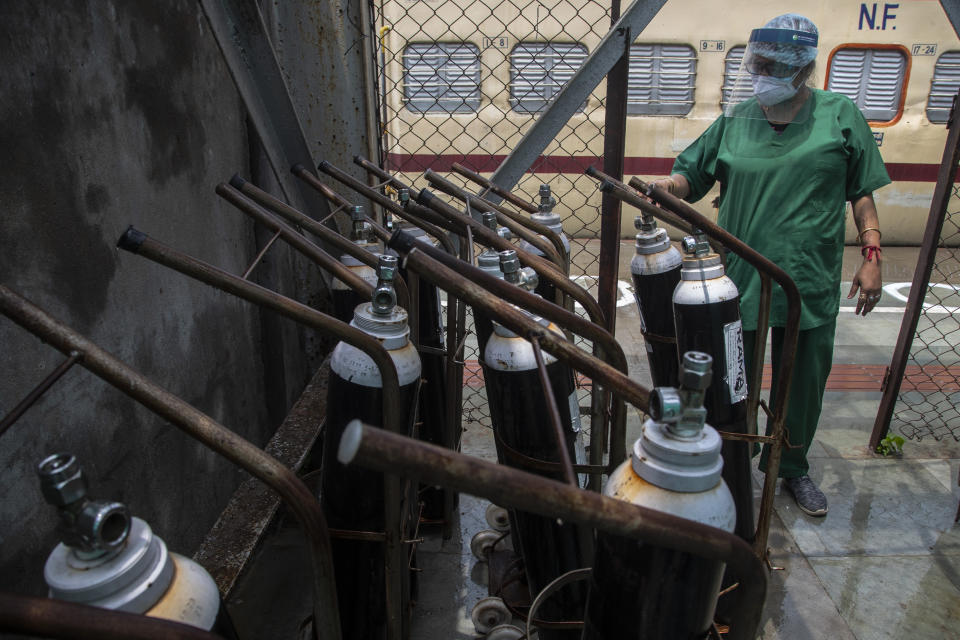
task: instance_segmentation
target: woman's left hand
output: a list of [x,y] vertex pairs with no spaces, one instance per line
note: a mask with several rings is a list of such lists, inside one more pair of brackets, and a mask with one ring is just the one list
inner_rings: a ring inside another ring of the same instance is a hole
[[878,260],[864,260],[854,276],[852,286],[847,297],[849,299],[853,298],[859,288],[860,291],[855,314],[864,316],[872,310],[880,300],[882,287],[881,269]]

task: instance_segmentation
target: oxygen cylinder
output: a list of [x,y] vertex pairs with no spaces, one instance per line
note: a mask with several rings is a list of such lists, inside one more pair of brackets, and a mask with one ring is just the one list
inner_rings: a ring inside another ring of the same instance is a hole
[[[746,433],[746,408],[747,388],[738,289],[726,274],[720,257],[712,251],[704,235],[685,237],[682,244],[685,254],[680,281],[673,294],[675,324],[679,353],[695,350],[710,354],[713,358],[713,384],[707,394],[704,403],[707,410],[707,419],[717,430],[738,433]],[[754,533],[752,478],[750,467],[750,446],[748,442],[725,440],[723,444],[724,478],[734,496],[737,512],[736,534],[747,541],[752,541]]]
[[[321,474],[321,503],[330,528],[362,532],[384,532],[384,508],[383,476],[379,473],[341,464],[336,457],[337,446],[347,423],[356,418],[382,427],[382,381],[379,369],[366,353],[344,342],[339,342],[332,352]],[[381,542],[335,537],[331,539],[343,638],[347,640],[379,640],[385,637],[386,612],[385,605],[384,550]],[[405,435],[412,435],[418,382],[421,374],[421,360],[410,339],[406,311],[396,305],[396,297],[392,284],[397,262],[396,256],[381,255],[378,269],[379,278],[372,302],[357,305],[351,325],[380,340],[392,359],[399,377],[401,418]],[[409,572],[403,572],[404,580],[409,580]]]
[[164,543],[142,519],[131,516],[126,506],[119,502],[87,499],[87,480],[74,455],[62,453],[51,455],[40,462],[37,469],[42,493],[48,503],[57,507],[60,517],[59,532],[62,540],[49,555],[44,568],[44,576],[51,598],[171,620],[207,630],[233,640],[237,637],[214,580],[201,566],[190,559],[169,551]]
[[[641,438],[634,444],[631,459],[620,465],[610,476],[603,493],[608,496],[732,532],[736,517],[733,498],[722,478],[721,439],[716,431],[704,423],[706,412],[701,403],[711,377],[711,358],[706,353],[686,352],[681,367],[679,389],[659,387],[650,396],[650,419],[644,424]],[[598,531],[586,616],[582,640],[689,640],[706,638],[710,628],[724,570],[724,563]]]
[[636,236],[636,253],[631,262],[631,274],[642,333],[645,343],[652,381],[654,387],[677,385],[678,365],[678,355],[672,307],[665,303],[672,295],[680,279],[682,255],[670,242],[665,230],[657,225],[655,218],[647,213],[635,218]]
[[[542,184],[539,190],[540,202],[538,206],[539,211],[531,215],[532,220],[546,226],[559,235],[563,245],[565,258],[570,256],[570,245],[569,240],[563,231],[561,216],[552,211],[557,202],[551,194],[551,187],[547,184]],[[541,281],[535,290],[538,295],[551,302],[556,302],[556,290],[555,286],[545,281]],[[528,252],[543,257],[543,252],[525,240],[521,245],[521,249]]]
[[[532,344],[495,322],[484,352],[483,364],[486,389],[499,459],[501,463],[563,481],[555,432],[549,417]],[[519,511],[511,511],[511,533],[516,548],[522,556],[531,597],[535,596],[553,580],[569,571],[588,566],[590,553],[589,534],[576,525]],[[564,410],[564,401],[574,393],[570,367],[544,352],[547,374],[560,410],[561,423],[571,461],[579,447],[570,412]],[[547,621],[579,620],[585,601],[585,593],[582,585],[572,585],[549,599],[540,610]],[[520,270],[515,250],[500,252],[502,270],[507,281],[530,288],[535,287],[535,274],[530,270]],[[577,632],[542,629],[539,636],[545,640],[572,640],[578,637]],[[531,316],[548,330],[562,336],[558,327],[544,319]],[[537,462],[553,463],[554,470],[544,470]]]
[[[331,285],[334,316],[344,322],[350,322],[356,307],[365,301],[360,295],[345,283],[335,277]],[[379,245],[369,239],[369,224],[365,220],[364,208],[360,205],[356,205],[351,208],[350,214],[352,223],[350,239],[354,244],[374,254],[379,254]],[[372,286],[376,286],[377,280],[376,270],[358,260],[350,254],[343,254],[340,258],[340,262]]]
[[[450,446],[455,439],[444,433],[447,427],[446,412],[447,395],[445,351],[445,328],[443,323],[439,288],[423,279],[418,279],[417,284],[417,343],[422,363],[424,387],[419,396],[420,426],[418,436],[421,440],[441,446]],[[423,505],[423,518],[428,521],[440,521],[444,519],[444,493],[448,490],[429,485],[422,485],[420,491],[420,500]],[[427,243],[433,242],[423,229],[403,220],[399,225],[402,230]],[[410,201],[408,189],[400,189],[398,200],[405,206]],[[410,282],[413,276],[405,269],[400,269],[401,274]]]
[[[483,354],[487,342],[493,330],[492,320],[482,309],[472,308],[473,318],[478,341],[479,353]],[[503,279],[503,273],[500,267],[500,256],[497,251],[488,247],[483,250],[476,258],[477,267],[492,276]],[[492,230],[504,235],[501,231],[508,231],[503,228],[498,228],[496,220],[496,214],[492,212],[482,212],[482,218],[483,224]]]

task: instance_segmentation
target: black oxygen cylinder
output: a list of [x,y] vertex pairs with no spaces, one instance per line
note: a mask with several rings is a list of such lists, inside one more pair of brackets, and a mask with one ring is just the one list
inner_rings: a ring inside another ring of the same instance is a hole
[[[493,331],[486,344],[483,361],[484,378],[499,462],[563,482],[558,445],[547,407],[532,345],[501,325],[494,323]],[[571,523],[560,523],[555,519],[513,510],[511,532],[522,558],[532,599],[553,580],[565,573],[588,565],[591,554],[589,533]],[[579,435],[573,422],[568,400],[575,393],[570,367],[544,351],[547,373],[558,407],[570,462],[575,462]],[[587,596],[583,585],[578,583],[567,587],[546,601],[539,611],[538,618],[550,621],[580,620]],[[501,252],[501,265],[506,279],[513,282],[519,267],[514,251]],[[540,628],[540,637],[546,640],[575,640],[579,633]],[[552,471],[537,467],[531,459],[557,464]],[[539,318],[545,328],[562,336],[559,327]]]
[[[565,258],[570,255],[570,245],[569,240],[563,231],[562,220],[559,214],[555,213],[553,209],[557,202],[551,194],[551,187],[547,184],[542,184],[539,190],[540,202],[538,206],[539,211],[531,216],[532,220],[546,226],[559,235],[564,248]],[[533,291],[550,302],[556,302],[556,286],[542,279]],[[525,240],[521,244],[521,248],[529,253],[543,257],[542,251]]]
[[[339,342],[332,353],[321,474],[321,502],[330,528],[364,532],[381,532],[385,529],[383,474],[339,463],[336,453],[343,432],[350,420],[357,419],[382,427],[382,381],[378,368],[366,353],[344,342]],[[331,539],[343,639],[348,640],[382,640],[387,632],[383,543],[335,537]],[[420,358],[409,337],[406,311],[395,306],[395,300],[385,304],[378,301],[382,283],[374,294],[374,302],[360,305],[356,308],[352,325],[381,340],[396,366],[400,384],[401,412],[405,434],[412,435],[416,389],[421,373]],[[381,278],[384,261],[395,266],[396,257],[381,255]],[[403,572],[403,580],[410,581],[409,572]],[[387,287],[392,296],[392,287]]]
[[[674,293],[673,300],[678,349],[681,353],[692,350],[705,352],[713,357],[713,383],[704,402],[709,423],[719,431],[746,433],[746,409],[747,387],[738,291],[732,280],[726,276],[720,257],[711,251],[706,241],[684,238],[684,248],[688,253],[683,262],[681,280]],[[736,534],[749,542],[754,537],[753,495],[749,442],[723,440],[723,476],[733,495],[737,511]]]
[[[419,396],[419,409],[420,423],[417,437],[425,442],[447,447],[454,446],[456,439],[447,433],[446,410],[447,396],[445,350],[445,328],[443,323],[439,288],[420,277],[417,288],[417,343],[421,349],[423,387]],[[447,490],[431,485],[422,485],[419,493],[423,508],[423,518],[428,521],[440,521],[444,519],[444,494]],[[405,221],[400,223],[400,229],[425,242],[432,243],[432,239],[420,228]],[[400,274],[410,283],[415,275],[401,267]]]
[[[339,279],[334,278],[331,287],[331,294],[334,317],[348,323],[352,320],[355,308],[366,301],[361,295]],[[352,226],[350,237],[351,241],[359,247],[375,255],[379,255],[379,245],[371,240],[369,236],[369,224],[365,220],[364,208],[360,205],[354,205],[350,211]],[[373,286],[377,285],[377,273],[375,269],[361,262],[349,254],[343,254],[340,258],[340,262],[350,270]]]
[[[708,635],[723,576],[724,563],[598,531],[582,640],[704,640]],[[732,532],[735,520],[733,499],[721,476],[720,438],[716,431],[703,423],[705,411],[695,411],[709,382],[711,363],[708,355],[694,352],[684,355],[684,370],[693,369],[684,379],[689,385],[680,389],[656,388],[651,397],[651,419],[644,424],[641,438],[635,442],[631,457],[612,473],[603,491],[604,495]]]
[[[493,322],[486,313],[478,307],[473,307],[472,311],[475,331],[477,336],[479,354],[483,354],[488,340],[493,330]],[[477,267],[492,276],[502,279],[503,273],[500,268],[500,257],[497,251],[487,247],[476,258]],[[484,225],[495,231],[499,231],[494,212],[483,212],[482,217]]]
[[680,280],[682,255],[670,242],[665,230],[657,226],[655,219],[647,214],[635,218],[635,225],[639,232],[636,236],[636,254],[631,262],[631,273],[635,297],[647,354],[653,387],[677,385],[678,365],[678,356],[672,306],[666,302],[672,299],[673,293]]

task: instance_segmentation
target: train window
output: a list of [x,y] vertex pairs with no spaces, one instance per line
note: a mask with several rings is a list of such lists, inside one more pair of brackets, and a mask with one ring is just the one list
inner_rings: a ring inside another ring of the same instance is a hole
[[480,103],[480,66],[479,49],[475,45],[464,43],[409,44],[403,52],[404,76],[404,94],[407,108],[416,112],[463,113],[478,111]]
[[724,62],[724,72],[721,96],[721,110],[724,110],[732,99],[736,104],[752,97],[752,88],[749,86],[735,90],[735,85],[739,72],[746,46],[740,45],[729,49]]
[[[511,57],[510,101],[513,110],[521,112],[530,113],[542,111],[562,86],[568,82],[587,57],[587,47],[581,44],[547,43],[520,43],[512,50]],[[584,104],[578,109],[583,112]]]
[[693,106],[697,59],[693,48],[686,45],[656,44],[633,44],[630,50],[627,107],[627,113],[633,115],[686,115]]
[[960,51],[949,51],[940,56],[935,66],[926,111],[928,119],[934,123],[947,123],[953,99],[960,87]]
[[861,110],[867,120],[875,122],[890,122],[899,116],[902,104],[902,95],[907,67],[906,56],[901,48],[874,48],[844,47],[835,51],[829,63],[827,89],[850,97]]

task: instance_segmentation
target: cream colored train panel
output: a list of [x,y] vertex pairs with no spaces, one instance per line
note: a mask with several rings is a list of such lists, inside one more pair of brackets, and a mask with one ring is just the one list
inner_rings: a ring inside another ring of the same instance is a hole
[[[720,115],[723,85],[752,28],[781,13],[792,11],[808,16],[821,30],[813,86],[842,91],[858,102],[868,118],[893,182],[876,193],[886,243],[920,243],[946,136],[944,120],[952,96],[960,85],[960,43],[938,0],[903,0],[899,2],[799,1],[668,1],[636,41],[639,69],[654,59],[669,60],[690,70],[690,101],[683,106],[637,94],[636,110],[664,114],[627,116],[625,172],[648,179],[667,174],[675,156]],[[518,142],[556,88],[543,84],[565,80],[576,66],[598,44],[609,21],[600,2],[542,1],[388,0],[381,5],[386,127],[384,132],[388,166],[412,178],[426,166],[442,171],[459,161],[488,176]],[[565,129],[544,151],[557,174],[540,172],[523,178],[517,188],[533,200],[541,181],[555,183],[568,233],[588,237],[599,232],[598,216],[573,214],[598,207],[596,195],[583,188],[579,178],[587,165],[601,166],[603,141],[599,131],[603,131],[605,83],[598,87]],[[512,68],[517,59],[531,59],[544,52],[546,62],[535,63],[555,70],[529,80]],[[859,75],[837,85],[833,67],[840,61]],[[669,74],[654,69],[644,78],[655,86]],[[708,215],[717,190],[695,206]],[[631,233],[633,211],[624,211],[624,232]],[[848,241],[854,239],[853,223],[848,220]],[[572,152],[569,135],[579,136]],[[575,180],[580,188],[563,190]],[[542,104],[523,96],[543,97]]]

